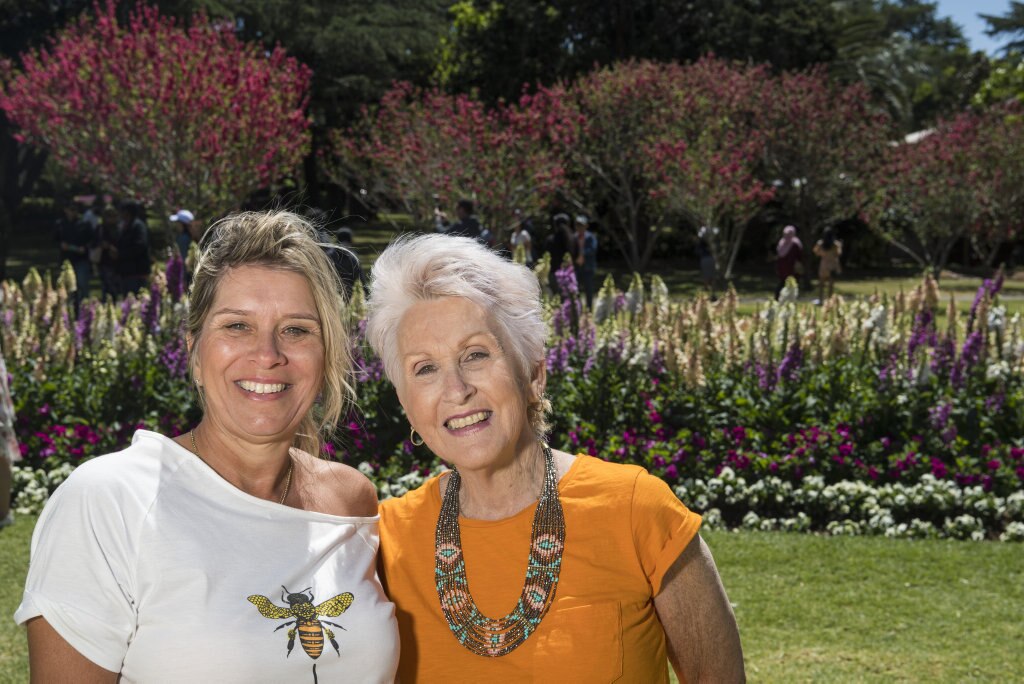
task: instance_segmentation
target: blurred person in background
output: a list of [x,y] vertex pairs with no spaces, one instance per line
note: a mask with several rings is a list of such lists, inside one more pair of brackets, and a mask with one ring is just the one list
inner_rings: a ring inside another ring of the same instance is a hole
[[834,276],[841,273],[842,242],[835,238],[832,228],[826,228],[821,237],[813,247],[813,252],[819,259],[819,296],[818,301],[822,303],[833,295]]
[[474,239],[481,240],[483,229],[478,219],[475,214],[475,207],[473,201],[468,199],[462,199],[457,202],[456,209],[456,221],[446,227],[445,235],[469,237]]
[[803,250],[802,243],[797,235],[797,228],[792,225],[787,225],[783,230],[783,234],[776,246],[775,267],[777,278],[777,286],[775,292],[775,299],[778,300],[788,278],[797,277],[803,273]]
[[713,251],[711,247],[710,240],[713,234],[713,229],[702,225],[698,232],[698,238],[696,252],[702,284],[704,288],[709,294],[711,301],[715,301],[716,297],[714,288],[717,277],[717,266]]
[[187,259],[192,242],[198,242],[194,235],[194,231],[193,224],[195,220],[194,214],[190,211],[186,209],[180,209],[169,217],[169,221],[177,225],[177,233],[175,237],[175,244],[182,259]]
[[590,219],[584,215],[577,215],[576,220],[576,230],[573,240],[574,266],[579,289],[585,299],[588,310],[592,308],[595,285],[597,260],[598,242],[596,235],[591,229]]
[[556,273],[562,267],[565,256],[571,254],[573,238],[569,225],[570,220],[568,215],[564,213],[557,213],[552,220],[552,230],[546,241],[546,250],[550,257],[550,270],[548,276],[549,289],[552,294],[560,294]]
[[114,256],[115,246],[123,228],[121,214],[114,203],[108,203],[104,208],[101,217],[101,222],[97,232],[97,240],[98,252],[93,256],[100,279],[102,296],[111,299],[118,297],[121,291],[120,281]]
[[119,207],[121,229],[111,250],[111,254],[119,280],[120,295],[124,296],[137,292],[147,286],[152,262],[149,251],[149,235],[145,217],[145,209],[139,201],[123,200]]
[[55,239],[59,246],[59,263],[69,262],[73,268],[76,280],[76,290],[73,299],[76,313],[82,301],[89,295],[92,264],[90,257],[90,249],[94,246],[96,235],[93,224],[80,215],[75,204],[69,201],[62,206],[63,216],[56,222]]
[[14,464],[22,459],[15,433],[15,414],[8,384],[8,375],[3,356],[2,350],[0,350],[0,529],[11,525],[14,520],[12,508],[12,469]]
[[532,267],[534,261],[533,256],[533,240],[529,228],[531,223],[528,218],[523,218],[519,210],[516,210],[516,220],[509,238],[508,247],[510,255],[514,256],[517,248],[521,246],[523,250],[525,259],[525,263],[528,267]]

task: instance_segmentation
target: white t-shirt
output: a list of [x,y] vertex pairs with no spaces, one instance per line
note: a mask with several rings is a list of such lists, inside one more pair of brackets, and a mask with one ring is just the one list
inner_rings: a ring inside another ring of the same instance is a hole
[[[342,517],[295,509],[250,496],[228,483],[197,457],[165,436],[138,430],[129,449],[85,462],[53,494],[35,528],[25,595],[14,619],[20,624],[40,614],[78,652],[105,669],[121,673],[123,682],[391,682],[395,677],[399,644],[393,604],[384,595],[376,571],[379,517]],[[295,636],[292,651],[288,654],[289,636]]]

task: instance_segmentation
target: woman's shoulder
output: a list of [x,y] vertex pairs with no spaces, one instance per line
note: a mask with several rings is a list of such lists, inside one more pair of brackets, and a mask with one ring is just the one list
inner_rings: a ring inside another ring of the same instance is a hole
[[373,484],[363,473],[352,467],[338,462],[314,457],[303,451],[293,449],[292,454],[307,483],[313,483],[313,497],[317,502],[316,508],[321,512],[343,517],[368,517],[377,515],[377,492]]
[[633,489],[638,477],[647,472],[642,466],[605,461],[600,458],[584,454],[578,454],[574,462],[574,467],[570,474],[569,482],[578,486],[593,487],[602,492],[618,491],[620,489]]
[[420,519],[425,511],[440,511],[440,499],[439,482],[441,475],[429,477],[419,486],[406,492],[402,495],[385,499],[380,502],[380,511],[382,522],[405,519],[414,521]]
[[90,516],[112,516],[120,518],[127,524],[132,520],[141,520],[159,495],[166,471],[175,469],[175,458],[181,456],[173,451],[171,440],[155,433],[137,431],[132,444],[123,450],[95,457],[77,466],[56,490],[47,504],[48,508],[64,510],[75,516],[88,511]]
[[140,486],[145,480],[158,480],[161,469],[166,466],[169,454],[175,454],[175,446],[172,440],[159,434],[139,429],[135,434],[131,444],[121,450],[97,456],[77,466],[69,479],[94,487],[120,487],[125,485]]

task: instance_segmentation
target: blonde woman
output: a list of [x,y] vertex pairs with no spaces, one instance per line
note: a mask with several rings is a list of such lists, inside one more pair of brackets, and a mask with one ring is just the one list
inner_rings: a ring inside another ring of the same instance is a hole
[[390,682],[394,678],[398,649],[394,607],[384,595],[376,574],[377,502],[374,486],[353,468],[316,458],[348,398],[349,343],[343,323],[340,284],[312,226],[291,213],[242,213],[215,224],[205,238],[192,283],[186,329],[191,371],[205,412],[193,430],[176,438],[139,430],[128,449],[83,463],[55,493],[37,523],[24,599],[14,618],[28,628],[32,680],[87,682],[337,681]]

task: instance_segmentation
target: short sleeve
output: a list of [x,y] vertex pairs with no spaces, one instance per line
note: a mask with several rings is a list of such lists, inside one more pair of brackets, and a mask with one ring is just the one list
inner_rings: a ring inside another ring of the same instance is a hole
[[678,498],[664,481],[642,470],[635,480],[631,505],[631,526],[638,557],[652,588],[652,595],[656,596],[660,590],[665,574],[697,533],[702,521],[701,516],[689,510]]
[[29,570],[22,602],[13,618],[20,625],[40,615],[77,651],[97,665],[113,672],[119,672],[136,624],[133,581],[134,555],[119,497],[112,496],[107,482],[101,481],[105,468],[89,468],[92,462],[82,465],[54,492],[38,521],[32,538]]

